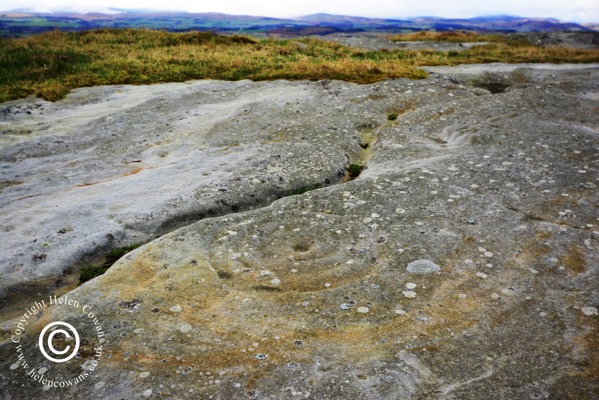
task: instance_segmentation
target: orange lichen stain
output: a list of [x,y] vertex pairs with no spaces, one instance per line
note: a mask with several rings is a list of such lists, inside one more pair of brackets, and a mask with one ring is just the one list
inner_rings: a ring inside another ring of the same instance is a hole
[[128,176],[136,174],[140,172],[144,168],[140,167],[134,167],[128,172],[122,175],[124,176]]
[[574,244],[570,244],[568,248],[566,253],[561,257],[560,262],[570,271],[574,273],[583,273],[585,270],[585,256],[580,247]]
[[589,324],[589,319],[580,312],[577,316],[576,325],[578,329],[576,334],[568,337],[568,347],[572,352],[572,356],[577,360],[580,367],[575,370],[571,370],[566,373],[570,377],[577,377],[594,378],[599,376],[599,326],[596,324]]
[[541,231],[537,229],[535,230],[537,234],[537,239],[546,239],[551,237],[552,235],[552,233],[547,231]]
[[118,262],[108,270],[101,278],[108,287],[126,287],[126,289],[121,289],[121,294],[130,298],[136,292],[135,288],[140,288],[154,277],[158,268],[156,259],[152,254],[153,246],[149,244],[144,247],[142,252],[134,256],[132,260],[126,261],[124,265]]
[[358,324],[352,323],[334,331],[319,329],[314,329],[305,332],[307,337],[306,342],[312,343],[313,347],[322,349],[323,352],[327,349],[335,349],[337,356],[346,361],[358,360],[362,362],[364,361],[380,359],[393,349],[393,345],[389,343],[385,344],[376,339],[383,337],[390,329],[395,330],[396,326],[390,324],[380,325]]

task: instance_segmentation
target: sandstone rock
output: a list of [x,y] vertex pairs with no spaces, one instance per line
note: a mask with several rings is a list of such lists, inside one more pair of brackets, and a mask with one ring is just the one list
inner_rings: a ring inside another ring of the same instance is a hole
[[[31,137],[3,136],[4,181],[21,179],[24,183],[3,188],[3,257],[13,264],[1,274],[16,285],[39,274],[52,278],[69,263],[54,260],[75,258],[53,232],[71,225],[70,241],[90,253],[89,230],[100,231],[106,216],[121,215],[122,242],[132,235],[145,240],[161,235],[118,261],[107,273],[69,292],[68,297],[90,308],[106,336],[97,368],[75,386],[43,390],[18,362],[17,344],[10,342],[22,312],[5,308],[4,341],[0,346],[0,393],[7,398],[138,398],[149,396],[172,398],[418,398],[481,399],[495,392],[499,398],[592,398],[599,388],[596,378],[597,300],[597,189],[580,184],[597,181],[598,115],[599,67],[534,67],[528,83],[497,94],[477,97],[472,88],[449,78],[462,73],[475,80],[483,73],[459,66],[418,82],[399,80],[362,86],[336,82],[219,83],[207,82],[139,88],[86,88],[54,106],[50,119],[74,122],[83,101],[101,102],[123,89],[121,105],[143,98],[145,102],[123,119],[122,139],[101,153],[106,169],[95,158],[111,125],[102,114],[85,122],[90,128],[66,150],[52,156],[50,146],[58,132],[37,131],[28,119],[11,120],[11,126],[32,129]],[[99,329],[81,308],[52,305],[30,318],[20,342],[29,366],[48,368],[45,378],[65,379],[79,372],[100,344]],[[64,364],[50,364],[33,345],[41,329],[50,321],[64,321],[76,326],[82,339],[80,357]],[[158,122],[178,121],[180,110],[199,113],[191,126],[181,125],[160,144],[121,151],[134,137],[147,138],[169,131]],[[70,174],[86,182],[97,174],[109,190],[79,193],[64,205],[67,184],[58,179]],[[124,153],[149,165],[147,181],[107,180],[127,169],[120,164]],[[212,214],[203,214],[211,201],[246,199],[250,192],[259,200],[238,210],[212,205]],[[424,275],[407,272],[406,266],[415,260],[432,260],[443,272]],[[366,165],[355,181],[337,174],[352,162]],[[151,154],[164,146],[177,155],[162,162]],[[171,209],[152,198],[156,192],[165,198],[180,196]],[[214,181],[202,180],[203,162],[209,162]],[[26,185],[43,206],[22,199]],[[88,169],[68,169],[68,153]],[[43,239],[46,249],[30,243],[30,234]],[[150,92],[169,103],[142,114],[151,104],[162,104]],[[308,192],[293,190],[319,183],[325,186]],[[23,224],[28,217],[46,236]],[[394,122],[386,119],[391,111],[400,115]],[[45,297],[28,295],[29,303]]]

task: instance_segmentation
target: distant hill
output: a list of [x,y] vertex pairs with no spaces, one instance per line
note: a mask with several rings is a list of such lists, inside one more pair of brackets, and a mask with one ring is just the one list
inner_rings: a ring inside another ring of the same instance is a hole
[[437,30],[462,29],[467,29],[497,31],[526,32],[535,31],[555,31],[578,30],[588,30],[588,28],[579,24],[559,21],[560,20],[545,18],[525,18],[501,15],[503,16],[495,16],[479,17],[467,19],[448,19],[431,17],[414,19],[413,22],[420,23],[434,27]]
[[467,19],[449,19],[433,17],[424,17],[404,20],[325,14],[315,14],[292,19],[283,19],[267,17],[213,13],[164,12],[148,10],[132,10],[110,9],[110,13],[84,13],[68,12],[38,13],[25,9],[20,9],[9,12],[0,13],[0,36],[8,37],[23,36],[56,29],[71,31],[101,28],[139,28],[164,29],[170,31],[210,30],[223,32],[270,33],[288,35],[324,35],[337,32],[376,31],[385,31],[389,32],[431,30],[443,31],[456,29],[465,30],[513,32],[571,30],[591,30],[591,25],[586,26],[552,19],[524,18],[512,16],[486,16]]

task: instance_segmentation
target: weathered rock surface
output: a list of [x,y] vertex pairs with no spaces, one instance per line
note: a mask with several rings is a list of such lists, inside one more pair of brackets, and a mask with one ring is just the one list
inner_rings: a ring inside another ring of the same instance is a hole
[[[4,186],[2,195],[2,286],[13,298],[21,282],[51,280],[98,249],[111,247],[107,235],[122,243],[161,236],[122,258],[105,274],[66,294],[95,312],[105,339],[97,368],[82,382],[66,388],[45,388],[26,374],[32,369],[54,381],[75,376],[93,361],[100,331],[79,308],[54,305],[28,319],[27,332],[20,336],[27,367],[19,360],[14,339],[20,312],[6,306],[0,355],[0,392],[6,398],[57,398],[441,398],[448,399],[513,398],[599,398],[598,295],[598,231],[599,65],[582,68],[513,66],[518,72],[498,66],[491,74],[473,67],[434,70],[429,80],[418,81],[396,80],[361,86],[338,82],[196,83],[139,87],[81,89],[64,101],[35,108],[33,100],[12,103],[2,133],[2,182],[23,182]],[[64,321],[76,326],[82,339],[80,357],[59,365],[46,360],[35,347],[38,332],[51,321]],[[367,164],[359,178],[349,181],[341,173],[350,162]],[[479,87],[497,77],[505,87],[495,95]],[[427,273],[407,267],[418,259]],[[25,298],[31,304],[47,297],[28,294]],[[302,193],[320,183],[327,186]],[[33,114],[14,113],[19,108]]]

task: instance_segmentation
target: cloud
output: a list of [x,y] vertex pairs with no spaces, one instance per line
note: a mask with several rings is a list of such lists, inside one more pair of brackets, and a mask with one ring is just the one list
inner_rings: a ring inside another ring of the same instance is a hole
[[508,14],[530,17],[551,17],[563,20],[594,22],[599,20],[599,8],[596,0],[570,0],[566,2],[562,0],[492,0],[488,1],[472,0],[449,1],[445,0],[367,0],[290,0],[284,1],[262,0],[172,0],[165,2],[161,0],[97,0],[90,6],[89,0],[0,0],[0,11],[19,8],[46,9],[63,9],[68,8],[87,11],[107,9],[108,7],[183,10],[194,12],[220,12],[232,14],[243,14],[282,17],[292,17],[321,12],[334,14],[357,15],[371,17],[381,17],[396,18],[422,16],[469,17],[484,15]]

